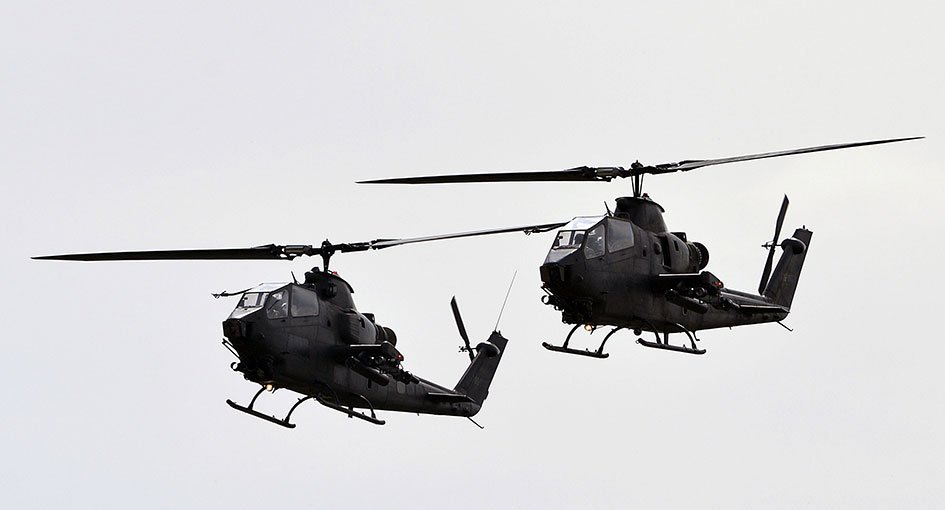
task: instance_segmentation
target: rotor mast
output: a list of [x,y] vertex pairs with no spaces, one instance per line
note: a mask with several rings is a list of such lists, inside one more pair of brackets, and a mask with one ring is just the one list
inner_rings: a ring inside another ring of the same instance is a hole
[[[643,178],[645,174],[642,172],[632,174],[632,179],[633,195],[636,199],[642,197],[642,190]],[[635,161],[630,167],[631,171],[642,169],[644,166],[639,161]]]

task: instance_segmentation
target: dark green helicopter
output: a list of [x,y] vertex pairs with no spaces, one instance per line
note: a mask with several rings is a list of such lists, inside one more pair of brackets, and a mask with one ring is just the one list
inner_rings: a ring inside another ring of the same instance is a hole
[[[454,297],[451,306],[464,345],[460,350],[468,353],[471,363],[454,388],[450,389],[415,376],[402,367],[404,357],[396,347],[397,338],[393,330],[377,323],[373,314],[358,312],[352,297],[353,287],[327,267],[332,254],[382,249],[412,243],[511,232],[536,233],[560,227],[563,222],[403,239],[381,239],[368,242],[333,244],[326,240],[320,246],[302,245],[268,245],[249,248],[113,252],[45,256],[32,258],[77,261],[181,260],[290,260],[302,256],[322,256],[324,268],[307,271],[303,282],[263,284],[240,292],[213,294],[217,297],[240,296],[239,304],[223,323],[224,345],[239,359],[230,367],[261,387],[246,407],[227,400],[228,404],[235,409],[288,428],[296,427],[289,420],[295,409],[310,398],[329,408],[378,425],[386,423],[376,416],[375,410],[462,416],[470,419],[480,411],[508,341],[496,330],[487,339],[472,348]],[[303,395],[281,419],[261,413],[253,407],[264,390],[272,391],[285,388]],[[367,409],[369,413],[357,412],[354,408]]]
[[[615,210],[604,216],[576,217],[560,229],[540,270],[545,295],[541,301],[561,312],[563,322],[574,325],[561,347],[544,342],[543,347],[553,351],[604,358],[609,354],[602,352],[608,339],[618,331],[629,328],[639,337],[645,331],[655,334],[655,341],[637,340],[643,346],[694,354],[704,354],[706,350],[698,348],[696,332],[700,330],[773,322],[781,323],[789,313],[801,271],[811,242],[812,232],[804,227],[796,229],[791,237],[778,242],[789,199],[784,196],[772,241],[764,245],[768,253],[757,294],[727,288],[719,278],[705,269],[709,260],[709,251],[702,243],[690,241],[684,232],[670,231],[663,220],[663,208],[642,191],[643,176],[687,171],[713,165],[918,139],[922,136],[821,146],[709,160],[690,160],[650,166],[635,162],[629,167],[578,167],[560,171],[469,174],[415,177],[361,181],[368,183],[417,184],[484,182],[561,181],[609,181],[615,178],[632,178],[634,196],[617,198]],[[569,348],[572,335],[582,324],[591,333],[603,325],[612,327],[595,351]],[[669,344],[669,334],[686,334],[690,346]],[[777,245],[784,249],[779,262],[771,271]]]

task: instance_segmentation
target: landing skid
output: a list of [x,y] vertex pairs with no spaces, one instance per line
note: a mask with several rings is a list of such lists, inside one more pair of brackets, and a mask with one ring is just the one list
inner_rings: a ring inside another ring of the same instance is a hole
[[345,407],[335,403],[339,401],[338,397],[332,388],[326,385],[332,394],[334,402],[329,401],[317,395],[310,395],[299,399],[290,409],[284,418],[280,419],[274,416],[264,414],[254,409],[253,406],[258,398],[266,388],[264,385],[254,396],[248,406],[243,406],[236,403],[229,399],[225,400],[227,404],[234,409],[286,428],[292,429],[296,427],[296,424],[290,422],[289,419],[296,408],[304,402],[310,399],[314,399],[320,404],[331,409],[341,412],[349,416],[349,418],[357,418],[378,425],[385,425],[385,421],[377,418],[371,402],[365,397],[361,395],[356,395],[364,401],[370,411],[370,415],[352,410],[354,407]]
[[266,388],[264,385],[255,395],[248,406],[242,406],[229,399],[225,400],[227,404],[234,409],[275,424],[291,429],[297,426],[289,422],[292,412],[305,400],[312,397],[306,397],[300,400],[294,405],[283,419],[279,419],[274,416],[264,414],[252,408],[258,398]]
[[[673,345],[668,342],[670,332],[664,332],[661,337],[659,332],[654,331],[655,342],[645,340],[641,338],[637,338],[637,343],[647,347],[691,354],[700,355],[705,354],[706,350],[698,348],[696,343],[699,339],[691,332],[679,324],[672,324],[688,337],[691,347]],[[575,349],[568,346],[572,336],[581,325],[579,324],[574,326],[561,346],[552,345],[547,342],[542,342],[542,346],[550,351],[559,352],[603,359],[609,357],[609,353],[603,353],[604,347],[609,338],[625,327],[615,327],[606,335],[597,350],[593,351],[586,349]],[[598,328],[594,325],[590,331],[591,333]],[[635,334],[639,335],[641,331],[635,329]],[[653,325],[647,322],[651,328],[656,329]]]
[[551,351],[585,356],[603,359],[609,357],[609,353],[602,353],[599,351],[591,351],[587,349],[575,349],[562,346],[558,346],[552,345],[544,341],[541,346]]
[[[573,334],[581,325],[574,326],[567,336],[562,346],[556,346],[543,341],[542,346],[551,351],[586,356],[601,359],[609,358],[609,353],[604,353],[603,350],[608,339],[616,332],[625,328],[619,327],[615,328],[607,334],[596,351],[591,351],[588,349],[575,349],[567,347]],[[591,330],[592,334],[596,327]]]
[[637,343],[646,347],[698,355],[705,354],[706,350],[697,348],[696,343],[697,339],[694,334],[677,324],[676,326],[680,328],[687,336],[691,344],[691,348],[686,346],[679,346],[673,345],[668,343],[669,333],[664,332],[661,340],[659,332],[653,332],[656,338],[655,342],[646,341],[641,338],[637,338]]

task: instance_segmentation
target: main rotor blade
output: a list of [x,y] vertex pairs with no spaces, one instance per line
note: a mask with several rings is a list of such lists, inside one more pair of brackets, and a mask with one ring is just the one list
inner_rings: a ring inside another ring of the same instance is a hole
[[648,173],[657,174],[691,170],[707,166],[760,159],[779,157],[784,156],[842,149],[920,139],[925,137],[909,137],[903,138],[835,144],[787,150],[724,158],[701,160],[688,160],[675,163],[669,163],[652,166],[645,166],[638,169],[630,170],[639,173]]
[[413,243],[523,231],[527,234],[546,231],[563,225],[567,222],[511,227],[401,239],[381,239],[365,242],[333,244],[326,240],[320,246],[304,245],[278,245],[272,244],[248,248],[176,250],[132,251],[68,254],[31,257],[37,260],[93,261],[181,260],[291,260],[298,257],[321,255],[328,259],[334,254],[379,249]]
[[650,174],[660,174],[691,170],[708,166],[745,161],[873,145],[920,139],[925,137],[909,137],[902,138],[835,144],[715,159],[691,160],[655,165],[644,165],[636,162],[628,169],[621,167],[594,167],[582,166],[564,170],[499,173],[484,173],[424,176],[358,181],[358,184],[429,184],[452,183],[501,182],[574,181],[610,181],[615,178],[622,178]]
[[547,231],[562,226],[568,222],[554,223],[502,228],[446,234],[422,237],[399,239],[382,239],[371,241],[369,244],[371,249],[380,249],[407,244],[439,240],[468,237],[505,233],[522,231],[527,234]]
[[290,259],[303,253],[289,253],[286,246],[267,245],[250,248],[215,249],[174,250],[109,252],[55,255],[31,257],[38,260],[96,261],[123,261],[146,260],[231,260],[254,259]]
[[778,244],[778,240],[790,201],[786,194],[783,199],[780,211],[777,220],[774,235],[769,246],[769,250],[759,286],[759,295],[763,294],[769,279],[775,253],[775,249]]
[[564,170],[499,173],[485,173],[427,176],[396,178],[362,181],[356,183],[361,184],[427,184],[452,183],[503,182],[569,181],[608,181],[617,176],[624,169],[616,167],[603,167],[599,168],[583,166]]

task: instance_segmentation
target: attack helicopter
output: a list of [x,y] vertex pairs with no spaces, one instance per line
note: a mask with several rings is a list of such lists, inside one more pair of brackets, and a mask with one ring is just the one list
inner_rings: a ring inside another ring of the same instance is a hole
[[[637,161],[628,167],[578,167],[565,170],[445,175],[383,179],[358,182],[368,184],[422,184],[488,182],[577,181],[610,181],[616,178],[632,178],[633,196],[617,198],[615,209],[602,216],[575,217],[560,229],[540,269],[543,291],[542,302],[561,312],[562,322],[574,325],[560,346],[542,342],[545,348],[552,351],[601,358],[610,356],[604,352],[605,343],[618,331],[631,329],[642,346],[691,354],[705,354],[697,345],[699,330],[775,322],[788,329],[782,322],[789,314],[802,268],[812,239],[812,232],[805,227],[797,228],[791,237],[778,241],[790,200],[785,195],[776,221],[773,239],[762,246],[768,251],[757,294],[728,288],[718,277],[705,269],[709,261],[709,251],[704,244],[688,240],[685,232],[669,230],[663,218],[664,208],[643,191],[643,176],[689,171],[707,166],[919,139],[923,136],[819,146],[717,159],[691,160],[647,166]],[[590,333],[604,326],[611,327],[596,350],[569,347],[572,336],[582,326]],[[684,334],[689,345],[676,345],[669,342],[670,334]],[[782,256],[771,272],[777,246],[782,247]],[[655,342],[641,338],[644,331],[654,333]]]
[[[397,336],[392,329],[377,323],[374,314],[358,312],[353,299],[353,287],[328,266],[333,254],[382,249],[412,243],[513,232],[536,233],[559,228],[563,222],[402,239],[381,239],[365,242],[333,244],[326,239],[321,245],[267,245],[248,248],[111,252],[39,256],[32,259],[78,261],[183,260],[291,260],[303,256],[322,256],[322,268],[316,267],[305,273],[303,282],[267,283],[233,293],[217,293],[214,297],[239,296],[239,302],[223,324],[223,344],[238,360],[230,365],[246,379],[261,386],[247,406],[228,399],[227,404],[234,409],[287,428],[297,426],[289,420],[296,408],[306,401],[313,400],[328,408],[377,425],[384,425],[385,421],[377,417],[376,410],[459,416],[472,420],[482,406],[508,341],[496,330],[485,340],[472,347],[454,296],[451,307],[463,345],[459,350],[468,353],[470,364],[455,386],[450,389],[414,375],[403,368],[404,355],[397,348]],[[254,407],[261,393],[284,388],[302,395],[282,419],[265,414]]]

